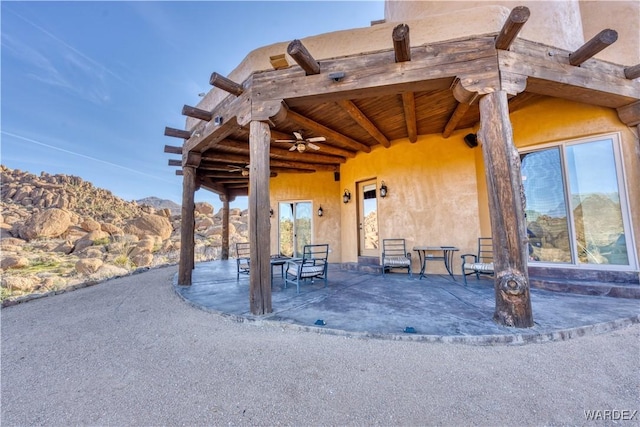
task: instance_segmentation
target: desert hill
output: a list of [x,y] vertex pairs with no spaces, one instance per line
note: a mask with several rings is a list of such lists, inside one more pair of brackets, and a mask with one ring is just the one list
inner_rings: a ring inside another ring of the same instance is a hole
[[[180,239],[180,206],[172,202],[151,197],[137,201],[125,201],[79,177],[59,174],[53,175],[43,172],[39,175],[0,166],[2,187],[0,193],[0,241],[2,278],[0,284],[1,297],[4,304],[26,294],[57,292],[114,277],[129,274],[139,269],[176,263],[179,257]],[[215,214],[209,203],[196,203],[196,261],[219,259],[221,250],[221,213]],[[247,241],[247,211],[232,209],[230,213],[230,242]]]

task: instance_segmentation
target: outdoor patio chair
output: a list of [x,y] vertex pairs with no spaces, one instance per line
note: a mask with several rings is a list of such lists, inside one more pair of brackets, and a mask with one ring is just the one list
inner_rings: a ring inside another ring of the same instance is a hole
[[236,251],[237,273],[237,281],[241,273],[245,274],[249,274],[250,270],[250,244],[247,242],[237,242],[236,245]]
[[328,259],[329,244],[317,244],[313,245],[305,245],[303,249],[303,258],[288,260],[286,264],[285,275],[285,289],[289,283],[296,285],[297,293],[300,293],[300,282],[309,280],[313,283],[316,278],[324,280],[324,286],[327,286]]
[[492,238],[480,237],[482,238],[478,238],[478,249],[477,254],[465,254],[461,255],[462,261],[462,271],[464,284],[467,285],[466,276],[474,274],[479,281],[480,274],[490,275],[494,275],[493,249]]
[[397,268],[404,269],[406,268],[409,275],[412,276],[411,265],[411,253],[406,251],[405,239],[383,239],[382,262],[382,274],[384,275],[387,270],[391,271],[391,269]]

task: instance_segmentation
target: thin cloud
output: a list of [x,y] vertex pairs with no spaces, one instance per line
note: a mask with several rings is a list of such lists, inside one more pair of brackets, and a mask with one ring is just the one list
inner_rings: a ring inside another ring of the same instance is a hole
[[140,175],[152,178],[163,182],[174,183],[173,181],[166,180],[150,174],[134,169],[130,168],[110,162],[97,158],[80,153],[58,147],[39,141],[6,131],[0,131],[1,134],[44,147],[62,152],[87,159],[134,173]]

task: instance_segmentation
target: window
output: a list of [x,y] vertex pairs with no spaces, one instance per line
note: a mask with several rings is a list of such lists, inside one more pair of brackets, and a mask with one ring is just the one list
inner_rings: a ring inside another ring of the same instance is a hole
[[521,154],[523,187],[526,199],[526,215],[530,262],[537,262],[567,264],[602,268],[621,269],[633,267],[633,249],[631,235],[617,135],[607,135],[587,140],[567,142]]

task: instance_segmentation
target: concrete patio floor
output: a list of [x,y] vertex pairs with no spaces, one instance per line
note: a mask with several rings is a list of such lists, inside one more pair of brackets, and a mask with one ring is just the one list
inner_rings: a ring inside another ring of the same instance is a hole
[[[291,286],[284,288],[284,283],[277,270],[272,285],[272,313],[262,316],[251,315],[249,308],[249,277],[243,274],[236,280],[236,260],[197,263],[193,274],[191,287],[179,286],[174,277],[174,290],[186,301],[193,306],[243,322],[276,322],[283,327],[299,328],[315,332],[405,340],[444,342],[460,342],[483,345],[500,344],[517,344],[566,339],[591,333],[602,333],[640,322],[640,300],[564,293],[531,288],[534,327],[525,329],[510,328],[498,325],[492,320],[495,304],[493,282],[490,278],[480,279],[470,276],[466,288],[458,275],[455,281],[449,275],[429,275],[419,281],[417,273],[411,278],[406,274],[393,273],[385,275],[342,269],[337,265],[330,265],[327,288],[322,281],[301,285],[300,294]],[[318,320],[324,321],[325,325],[315,325]]]

